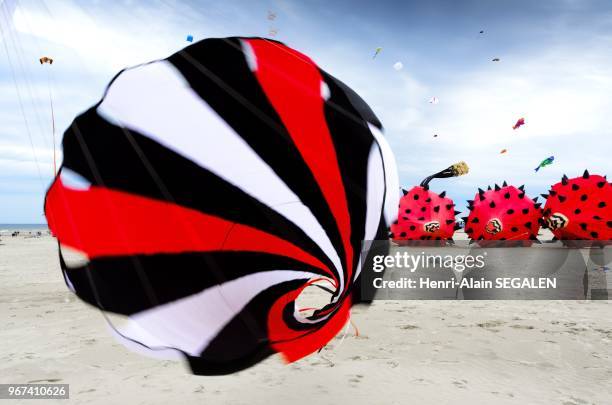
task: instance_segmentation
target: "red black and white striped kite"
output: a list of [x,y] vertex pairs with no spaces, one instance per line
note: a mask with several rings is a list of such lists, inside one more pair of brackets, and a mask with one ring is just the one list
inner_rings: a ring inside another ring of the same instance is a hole
[[[318,67],[310,58],[278,42],[257,38],[228,38],[202,40],[167,58],[123,70],[111,82],[100,102],[74,119],[63,138],[64,162],[47,195],[45,209],[50,228],[59,240],[61,263],[67,285],[82,299],[108,313],[127,315],[127,324],[115,329],[124,340],[148,351],[186,355],[194,374],[223,374],[243,369],[274,353],[281,353],[287,361],[294,361],[316,351],[329,342],[348,321],[352,304],[359,302],[362,240],[386,239],[388,223],[398,208],[398,180],[393,156],[381,133],[382,126],[365,102],[347,86]],[[321,278],[333,285],[330,303],[307,317],[294,302],[307,286]],[[68,265],[62,255],[62,247],[69,247],[87,256],[86,265]]]

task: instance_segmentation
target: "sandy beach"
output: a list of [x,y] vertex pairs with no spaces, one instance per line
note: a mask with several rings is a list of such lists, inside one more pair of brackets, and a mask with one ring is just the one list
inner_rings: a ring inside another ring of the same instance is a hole
[[612,306],[611,302],[540,301],[378,301],[368,308],[358,307],[353,310],[353,321],[359,329],[359,337],[351,330],[345,337],[339,336],[321,352],[286,366],[279,357],[273,357],[254,367],[234,375],[218,377],[193,377],[182,362],[154,360],[131,352],[115,341],[99,311],[83,304],[65,287],[58,264],[55,239],[49,236],[34,238],[2,236],[0,249],[0,383],[54,382],[70,384],[70,403],[81,404],[305,404],[309,403],[400,404],[517,404],[600,405],[612,403]]

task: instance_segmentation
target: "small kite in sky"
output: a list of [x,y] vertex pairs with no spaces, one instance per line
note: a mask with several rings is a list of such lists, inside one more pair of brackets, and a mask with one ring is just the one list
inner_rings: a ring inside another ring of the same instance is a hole
[[430,98],[429,102],[430,104],[434,104],[434,105],[439,103],[439,99],[436,97],[434,96]]
[[436,138],[438,137],[438,134],[434,134],[433,137]]
[[498,62],[501,60],[498,58],[493,58],[492,61],[494,62]]
[[538,172],[540,168],[542,168],[548,166],[552,164],[554,160],[554,156],[550,156],[542,161],[535,169],[535,172]]
[[522,117],[517,120],[517,122],[512,126],[513,130],[515,130],[524,125],[525,123],[525,119]]
[[186,41],[191,42],[193,42],[193,38],[194,39],[192,35],[188,35],[187,34]]
[[40,63],[40,64],[47,63],[49,64],[53,64],[53,59],[45,56],[39,59]]
[[393,66],[393,68],[397,71],[401,70],[403,67],[403,66],[402,62],[398,62],[400,61],[396,62]]
[[275,20],[276,16],[276,13],[272,12],[273,11],[268,11],[268,20]]
[[373,59],[376,58],[377,55],[382,51],[382,47],[377,47],[375,50],[375,52],[373,56]]
[[484,33],[484,30],[480,30],[479,33],[482,34]]
[[269,31],[269,35],[273,37],[277,34],[278,30],[276,29],[270,29]]
[[502,149],[500,152],[500,154],[505,154],[507,151],[507,149]]

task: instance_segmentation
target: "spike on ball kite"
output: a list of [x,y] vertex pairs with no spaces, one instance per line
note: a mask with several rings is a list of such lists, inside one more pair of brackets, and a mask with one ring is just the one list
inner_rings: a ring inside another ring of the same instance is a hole
[[[60,243],[60,258],[66,246],[83,254],[89,262],[72,266],[60,260],[66,283],[82,300],[106,312],[127,315],[127,324],[113,327],[125,340],[146,349],[184,354],[195,374],[225,374],[244,369],[277,352],[290,362],[321,349],[347,324],[351,306],[360,301],[361,241],[386,238],[389,220],[397,210],[397,173],[390,148],[381,134],[382,126],[366,103],[351,88],[321,69],[305,55],[278,42],[257,38],[231,38],[202,40],[165,59],[123,70],[109,85],[101,101],[77,117],[64,135],[64,164],[46,196],[45,211],[49,227]],[[295,302],[306,287],[323,278],[333,287],[329,303],[306,317]]]

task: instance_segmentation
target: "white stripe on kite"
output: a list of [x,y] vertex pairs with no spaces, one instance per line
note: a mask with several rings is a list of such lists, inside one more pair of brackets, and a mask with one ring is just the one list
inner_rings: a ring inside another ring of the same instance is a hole
[[60,176],[61,180],[64,186],[71,189],[85,191],[83,190],[87,190],[91,187],[91,183],[81,175],[71,170],[66,167],[61,168]]
[[[361,252],[370,250],[371,242],[376,236],[382,215],[385,192],[385,168],[384,168],[380,149],[375,142],[373,144],[368,158],[367,177],[367,197],[366,195],[367,206],[365,222],[365,229],[363,239],[364,246],[361,247]],[[356,279],[361,271],[362,262],[360,253],[359,261],[355,276]]]
[[199,293],[132,315],[127,325],[117,328],[118,332],[128,338],[133,339],[150,347],[170,347],[179,349],[193,356],[199,356],[217,335],[253,298],[266,289],[283,282],[293,280],[317,277],[315,273],[287,270],[276,270],[254,273],[207,289]]
[[397,214],[397,208],[399,204],[399,194],[397,191],[399,188],[399,180],[396,162],[392,151],[389,145],[380,130],[372,124],[368,123],[371,132],[379,146],[381,152],[384,165],[384,173],[386,185],[386,189],[384,207],[384,213],[387,224],[391,224],[396,218]]
[[244,40],[240,40],[241,46],[247,63],[251,71],[255,72],[257,69],[257,58],[253,49],[249,42]]

